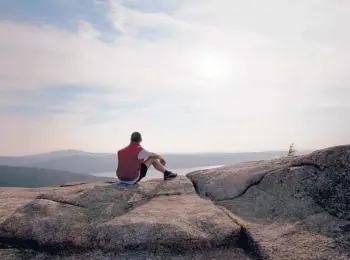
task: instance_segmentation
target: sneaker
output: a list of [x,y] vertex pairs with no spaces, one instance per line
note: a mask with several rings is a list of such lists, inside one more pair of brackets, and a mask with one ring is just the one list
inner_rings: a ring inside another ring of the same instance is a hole
[[169,171],[166,171],[164,174],[164,180],[167,180],[172,179],[178,176],[176,175],[178,174]]

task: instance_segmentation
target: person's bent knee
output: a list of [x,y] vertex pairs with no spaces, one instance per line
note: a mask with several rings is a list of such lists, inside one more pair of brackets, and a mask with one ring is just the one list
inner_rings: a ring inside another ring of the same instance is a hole
[[149,159],[151,163],[152,161],[152,163],[158,161],[158,159],[156,158],[152,158],[152,157],[148,159],[148,161]]
[[154,164],[154,162],[158,159],[154,158],[150,158],[152,157],[148,158],[143,162],[147,167],[149,167]]
[[152,158],[152,164],[160,162],[160,160],[156,158]]

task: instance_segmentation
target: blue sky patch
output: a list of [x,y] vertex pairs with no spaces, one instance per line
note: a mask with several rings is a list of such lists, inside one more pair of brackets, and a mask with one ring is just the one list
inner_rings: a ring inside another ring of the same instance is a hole
[[157,13],[161,12],[165,13],[169,13],[169,14],[175,11],[180,9],[182,5],[182,0],[127,0],[123,2],[123,5],[128,8],[146,13]]
[[82,20],[87,21],[101,34],[101,40],[111,41],[118,32],[107,18],[108,7],[106,5],[96,4],[94,0],[13,0],[8,1],[0,1],[0,20],[6,20],[30,23],[40,25],[51,25],[74,32],[78,32],[78,21]]
[[[108,18],[109,6],[107,0],[10,0],[8,1],[0,1],[0,20],[6,20],[18,22],[22,22],[37,25],[49,25],[73,32],[78,32],[79,28],[79,21],[86,21],[90,23],[94,29],[99,32],[98,38],[102,41],[108,43],[115,42],[123,33],[113,25],[112,21]],[[165,13],[170,15],[181,7],[181,1],[169,0],[171,1],[155,0],[126,0],[121,2],[126,8],[145,13]],[[138,28],[136,37],[150,39],[162,38],[170,36],[170,32],[161,29],[161,24],[160,28],[154,27],[142,27]]]

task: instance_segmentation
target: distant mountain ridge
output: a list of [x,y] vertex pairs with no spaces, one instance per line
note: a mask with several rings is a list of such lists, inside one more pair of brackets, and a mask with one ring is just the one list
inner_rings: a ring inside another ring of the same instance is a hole
[[[75,150],[63,150],[33,155],[19,156],[6,156],[0,157],[0,165],[21,166],[50,169],[72,172],[76,173],[87,174],[103,172],[114,172],[118,164],[116,154],[112,153],[92,153]],[[215,165],[225,165],[248,161],[265,160],[287,155],[287,151],[268,151],[266,152],[236,153],[211,153],[189,154],[164,154],[164,156],[167,161],[167,166],[174,169],[179,168],[184,168],[199,167]]]
[[114,181],[117,179],[111,178],[97,177],[87,174],[78,174],[65,171],[61,171],[50,169],[45,169],[29,167],[17,166],[6,166],[0,165],[0,187],[42,187],[56,185],[61,185],[70,182],[77,182],[100,181]]

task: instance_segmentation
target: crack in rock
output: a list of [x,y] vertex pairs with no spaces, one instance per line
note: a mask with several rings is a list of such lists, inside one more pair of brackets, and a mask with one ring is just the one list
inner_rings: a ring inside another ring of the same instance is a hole
[[238,194],[232,197],[222,199],[214,200],[218,202],[229,200],[232,200],[238,198],[242,196],[252,187],[260,184],[263,179],[268,175],[272,174],[273,173],[284,169],[284,166],[283,168],[279,168],[271,170],[261,172],[256,174],[257,175],[261,175],[260,177],[254,180],[250,180],[253,181],[249,184],[248,184],[246,188]]
[[54,202],[62,204],[69,205],[77,207],[86,209],[87,207],[84,206],[76,203],[65,201],[57,200],[43,197],[39,196],[36,198],[39,200],[45,200]]
[[240,226],[240,231],[239,238],[235,245],[242,249],[245,253],[246,255],[251,257],[254,259],[259,260],[263,260],[268,259],[268,256],[258,242],[254,240],[253,236],[251,234],[242,222],[244,221],[239,221],[237,217],[236,219],[233,214],[228,210],[222,206],[218,205],[214,205],[219,208],[222,212],[226,214],[228,218],[230,218],[233,222],[239,226]]
[[[246,186],[246,188],[236,195],[235,196],[222,199],[216,199],[215,201],[221,202],[222,201],[232,200],[240,197],[244,195],[251,187],[259,185],[264,179],[265,177],[274,173],[285,169],[289,169],[295,167],[307,167],[307,166],[316,168],[317,170],[321,170],[321,167],[317,164],[312,162],[302,161],[304,162],[299,162],[291,163],[287,165],[283,165],[283,166],[265,171],[259,172],[253,175],[259,176],[260,175],[261,176],[256,179],[252,179],[250,183]],[[191,181],[197,194],[200,196],[198,185],[195,180],[193,180],[188,177]],[[209,197],[212,201],[213,199],[205,193],[204,197]]]
[[266,176],[270,175],[275,172],[294,167],[305,167],[307,166],[314,167],[318,170],[321,170],[321,168],[318,164],[311,162],[300,162],[296,163],[293,163],[287,166],[285,166],[275,169],[269,170],[265,172],[259,173],[262,174],[260,178],[254,181],[245,188],[241,193],[236,196],[232,198],[224,199],[227,200],[234,199],[243,196],[252,186],[256,186],[260,184]]
[[298,167],[304,167],[308,166],[316,168],[318,170],[323,170],[323,168],[319,165],[318,164],[311,161],[302,161],[298,162],[292,162],[289,167],[289,168]]

